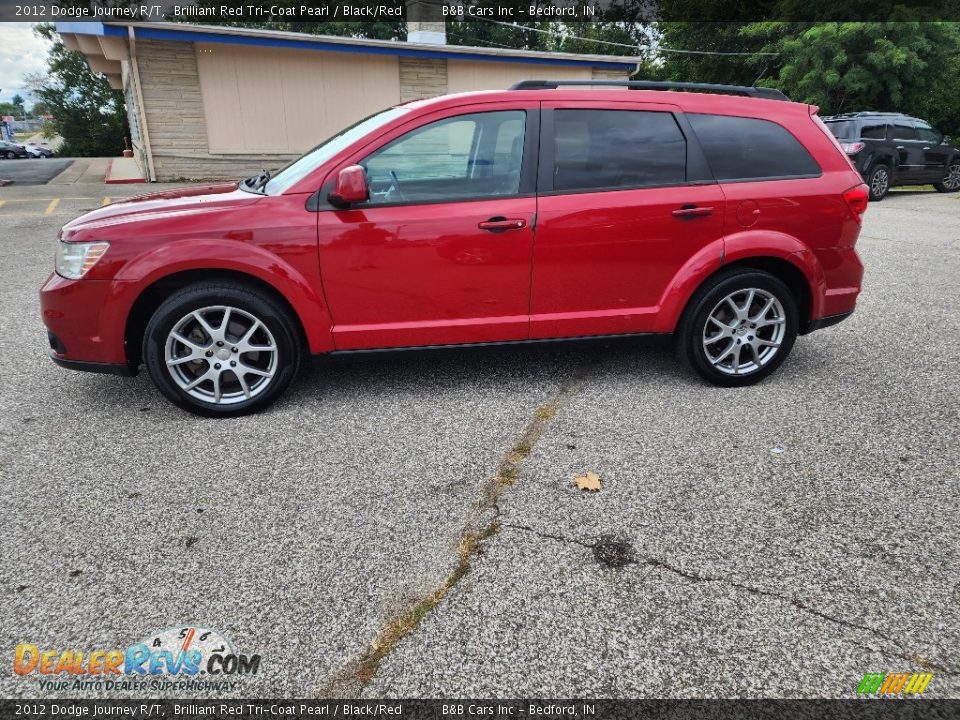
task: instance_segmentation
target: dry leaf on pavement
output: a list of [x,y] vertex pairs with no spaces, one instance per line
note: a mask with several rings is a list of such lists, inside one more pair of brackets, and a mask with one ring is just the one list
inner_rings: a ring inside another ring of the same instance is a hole
[[602,484],[600,476],[592,471],[588,471],[585,475],[579,476],[574,479],[574,481],[580,491],[590,491],[595,492],[601,490]]

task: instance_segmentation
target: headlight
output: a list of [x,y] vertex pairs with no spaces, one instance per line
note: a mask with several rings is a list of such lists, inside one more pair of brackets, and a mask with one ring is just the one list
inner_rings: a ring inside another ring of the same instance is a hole
[[56,273],[68,279],[80,279],[93,267],[109,248],[109,243],[105,242],[83,243],[76,243],[59,241],[56,257]]

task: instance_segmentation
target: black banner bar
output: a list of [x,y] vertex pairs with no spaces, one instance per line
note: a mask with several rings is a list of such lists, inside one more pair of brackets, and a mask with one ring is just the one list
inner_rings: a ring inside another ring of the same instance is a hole
[[549,700],[289,700],[0,700],[0,717],[56,720],[114,718],[179,718],[183,720],[210,719],[214,720],[286,718],[342,718],[346,720],[504,720],[521,718],[525,720],[635,720],[639,718],[734,720],[784,720],[822,718],[875,720],[952,719],[960,717],[960,700],[941,700],[864,698],[852,700],[598,700],[579,699]]
[[847,0],[841,3],[830,0],[613,0],[266,0],[183,0],[174,3],[161,0],[0,0],[0,22],[66,22],[87,21],[188,22],[204,24],[325,23],[362,22],[482,22],[523,23],[551,21],[570,22],[647,22],[660,21],[705,22],[778,20],[783,21],[960,21],[960,0]]

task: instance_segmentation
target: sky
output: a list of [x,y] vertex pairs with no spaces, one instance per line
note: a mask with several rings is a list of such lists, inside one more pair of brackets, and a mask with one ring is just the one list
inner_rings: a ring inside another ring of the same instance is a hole
[[46,68],[47,42],[35,36],[30,23],[8,22],[0,22],[0,101],[9,101],[17,92],[27,99],[27,105],[30,106],[29,94],[23,88],[23,75],[35,72],[43,72]]

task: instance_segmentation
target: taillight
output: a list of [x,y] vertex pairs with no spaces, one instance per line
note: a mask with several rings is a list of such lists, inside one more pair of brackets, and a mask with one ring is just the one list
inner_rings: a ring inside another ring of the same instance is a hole
[[863,142],[855,142],[851,143],[842,143],[841,146],[844,152],[849,155],[854,155],[858,153],[864,149],[865,145]]
[[843,193],[843,197],[849,208],[854,218],[858,223],[862,223],[862,217],[868,206],[869,194],[869,188],[864,184],[860,184],[849,189]]

